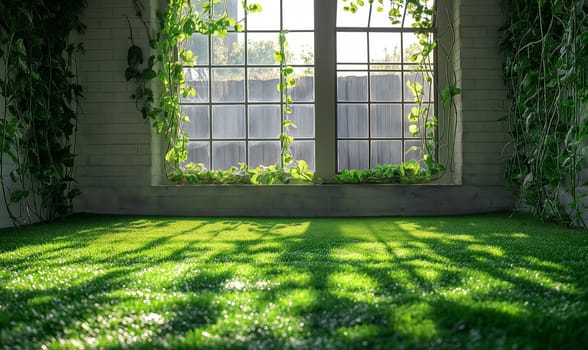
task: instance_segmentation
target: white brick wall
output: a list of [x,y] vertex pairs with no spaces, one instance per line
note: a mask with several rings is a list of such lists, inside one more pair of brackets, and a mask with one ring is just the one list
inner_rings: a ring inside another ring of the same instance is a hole
[[500,12],[499,0],[476,1],[472,0],[461,0],[461,25],[460,32],[462,40],[461,52],[462,82],[464,165],[464,184],[482,185],[485,183],[498,185],[503,184],[504,165],[502,153],[508,138],[506,122],[497,121],[506,115],[507,104],[506,99],[506,91],[502,77],[502,57],[499,46],[499,28],[502,24],[503,18]]
[[[503,23],[498,0],[453,0],[455,22],[458,26],[458,56],[454,59],[458,68],[458,79],[463,91],[459,103],[462,134],[459,138],[463,152],[462,185],[386,186],[367,185],[363,186],[278,186],[274,187],[252,186],[151,186],[152,163],[151,130],[130,101],[133,85],[125,83],[126,51],[130,44],[128,28],[122,14],[134,15],[131,1],[107,0],[89,0],[87,10],[83,18],[88,27],[86,35],[82,37],[88,52],[80,61],[80,76],[86,92],[79,129],[76,169],[76,175],[84,195],[76,201],[76,210],[89,212],[200,215],[411,215],[451,214],[503,210],[512,208],[512,200],[504,188],[502,151],[507,140],[506,125],[498,120],[506,114],[505,91],[502,78],[498,28]],[[135,41],[144,48],[147,48],[143,27],[133,18]]]

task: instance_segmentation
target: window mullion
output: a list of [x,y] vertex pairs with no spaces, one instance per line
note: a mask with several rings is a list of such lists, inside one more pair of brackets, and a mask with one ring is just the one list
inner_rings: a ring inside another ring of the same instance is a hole
[[316,142],[315,146],[316,166],[316,175],[323,178],[332,178],[336,172],[336,39],[336,20],[337,0],[316,0],[314,4],[315,28],[315,123]]

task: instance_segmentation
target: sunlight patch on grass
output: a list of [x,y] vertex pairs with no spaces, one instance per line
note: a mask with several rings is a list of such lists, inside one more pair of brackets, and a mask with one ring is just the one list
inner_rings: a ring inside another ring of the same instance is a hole
[[450,218],[266,219],[228,218],[213,219],[110,217],[76,217],[57,223],[0,231],[0,343],[10,348],[149,348],[344,349],[434,348],[439,349],[472,348],[509,348],[524,345],[534,348],[576,348],[587,343],[588,305],[588,232],[537,223],[525,216],[492,215]]
[[350,269],[346,269],[343,271],[339,271],[335,272],[329,276],[328,286],[335,294],[341,290],[352,292],[357,292],[374,290],[378,288],[378,284],[368,275],[364,273],[359,273]]
[[488,255],[496,257],[500,257],[504,256],[504,252],[499,247],[487,245],[473,244],[467,246],[467,250],[468,249],[475,252],[488,254]]
[[386,251],[386,247],[381,244],[372,242],[364,242],[356,241],[358,242],[347,243],[339,247],[335,247],[329,252],[332,259],[345,263],[376,261],[382,261],[382,257],[387,259],[388,255]]

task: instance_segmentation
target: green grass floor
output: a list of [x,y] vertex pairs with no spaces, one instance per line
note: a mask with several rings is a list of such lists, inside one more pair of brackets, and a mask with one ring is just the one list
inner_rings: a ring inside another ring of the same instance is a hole
[[588,232],[538,222],[527,216],[494,215],[424,218],[275,219],[223,218],[170,218],[77,216],[60,222],[0,231],[0,346],[7,349],[118,348],[145,349],[157,348],[330,349],[399,349],[403,348],[464,349],[588,349]]

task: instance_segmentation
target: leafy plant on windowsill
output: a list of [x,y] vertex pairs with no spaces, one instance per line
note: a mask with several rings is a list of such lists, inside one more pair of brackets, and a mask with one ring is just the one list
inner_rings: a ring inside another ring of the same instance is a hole
[[434,173],[429,169],[423,169],[418,161],[414,160],[410,160],[399,164],[379,164],[373,169],[343,169],[341,173],[336,175],[336,179],[337,183],[350,184],[368,183],[373,184],[392,184],[396,183],[407,184],[412,183],[416,184],[429,182],[433,180]]
[[[440,132],[437,117],[433,115],[433,104],[424,97],[433,95],[433,79],[434,65],[432,57],[438,44],[433,35],[433,23],[432,19],[435,12],[434,6],[429,6],[427,0],[370,0],[366,1],[360,0],[353,1],[343,0],[349,4],[344,5],[344,10],[355,14],[361,6],[370,6],[378,13],[386,12],[392,24],[399,24],[403,17],[407,14],[411,16],[419,43],[418,51],[411,55],[410,61],[416,64],[414,71],[416,75],[415,81],[408,81],[407,86],[414,97],[415,105],[407,117],[410,124],[409,131],[413,137],[419,137],[420,145],[411,147],[407,152],[420,154],[420,160],[411,160],[398,164],[388,164],[378,165],[373,169],[356,169],[344,170],[334,178],[337,183],[420,183],[433,181],[442,177],[447,167],[439,162],[440,147],[438,141]],[[441,91],[443,108],[447,117],[446,124],[451,124],[449,119],[457,114],[454,98],[462,92],[455,84],[456,79],[448,68],[446,78],[448,85]],[[451,142],[456,130],[444,127],[444,137]],[[453,158],[453,147],[448,145],[447,150],[449,163]],[[453,35],[451,45],[445,54],[449,57],[453,51]],[[419,79],[425,82],[426,87],[419,83]],[[449,27],[453,34],[453,28]]]

